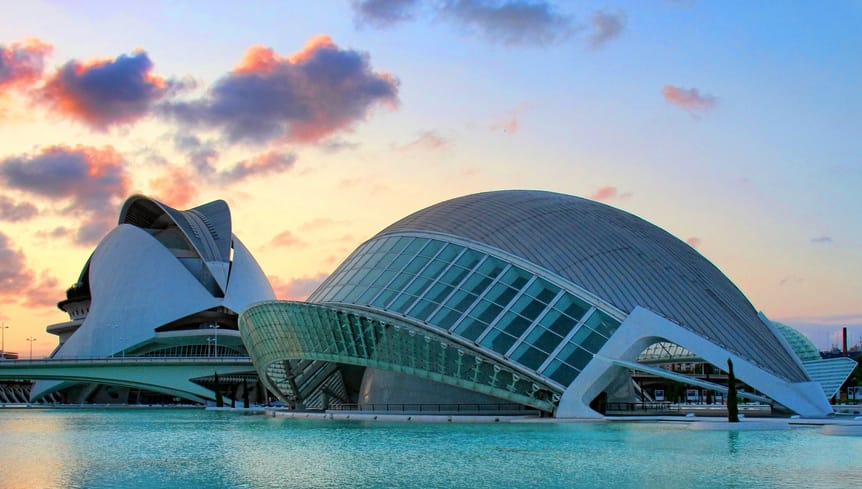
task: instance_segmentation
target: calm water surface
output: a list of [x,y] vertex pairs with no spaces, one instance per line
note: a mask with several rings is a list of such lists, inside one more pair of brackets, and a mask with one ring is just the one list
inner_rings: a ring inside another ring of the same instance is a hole
[[375,423],[295,420],[192,410],[5,410],[0,410],[0,488],[74,488],[426,488],[597,487],[606,488],[751,488],[856,487],[862,477],[862,438],[826,436],[813,427],[777,431],[727,432],[689,431],[685,425],[666,423],[468,424]]

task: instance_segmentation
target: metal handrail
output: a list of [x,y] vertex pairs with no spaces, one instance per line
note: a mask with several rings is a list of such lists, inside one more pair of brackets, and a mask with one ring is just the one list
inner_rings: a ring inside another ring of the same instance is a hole
[[405,412],[426,412],[430,413],[457,412],[498,412],[509,411],[528,412],[539,411],[532,408],[518,404],[512,403],[489,404],[479,403],[364,403],[356,404],[340,403],[329,406],[328,410],[342,411]]

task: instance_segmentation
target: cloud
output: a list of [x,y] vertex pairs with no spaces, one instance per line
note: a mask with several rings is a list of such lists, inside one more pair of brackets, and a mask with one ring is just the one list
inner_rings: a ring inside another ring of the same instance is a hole
[[39,210],[32,204],[27,202],[19,203],[5,196],[0,195],[0,220],[14,222],[25,221],[37,215]]
[[96,148],[78,145],[73,147],[67,146],[53,146],[45,148],[34,154],[10,157],[0,160],[0,180],[10,187],[28,193],[45,197],[57,204],[56,211],[65,216],[76,216],[81,224],[75,240],[81,244],[93,244],[105,232],[112,227],[118,202],[128,195],[130,186],[130,177],[126,171],[124,158],[111,147]]
[[75,60],[67,62],[48,78],[44,86],[39,90],[38,99],[46,104],[57,114],[83,123],[94,129],[103,131],[114,125],[130,124],[147,115],[154,104],[171,91],[180,88],[181,82],[167,81],[151,73],[153,65],[145,51],[137,51],[130,55],[121,55],[114,59],[82,62]]
[[6,45],[0,45],[0,95],[6,90],[12,88],[22,89],[34,84],[42,77],[44,68],[44,59],[54,50],[51,45],[38,39],[28,39],[23,42],[16,42]]
[[502,2],[496,2],[485,0],[451,0],[444,3],[440,9],[441,17],[452,20],[472,32],[477,32],[490,41],[508,46],[539,45],[548,45],[567,39],[574,31],[571,19],[567,16],[560,14],[554,6],[542,0],[510,0]]
[[284,281],[277,277],[273,276],[268,277],[273,287],[276,297],[281,300],[305,300],[326,278],[329,275],[325,273],[320,273],[316,275],[294,278]]
[[334,220],[330,218],[317,218],[304,223],[298,228],[303,232],[312,232],[320,230],[348,224],[348,221],[338,220]]
[[270,151],[246,160],[237,163],[230,168],[222,171],[218,173],[218,179],[223,182],[228,183],[236,183],[251,177],[282,173],[293,168],[297,159],[295,155],[276,151]]
[[789,275],[782,278],[779,282],[779,286],[797,285],[804,282],[804,278],[794,275]]
[[451,144],[450,141],[441,136],[435,131],[424,131],[414,140],[404,145],[397,148],[397,150],[402,152],[421,151],[439,151],[447,148]]
[[693,248],[698,248],[701,243],[701,239],[698,237],[693,236],[688,238],[684,241]]
[[278,247],[296,248],[303,247],[308,243],[294,235],[290,230],[285,230],[273,237],[269,244]]
[[16,250],[7,236],[0,231],[0,302],[7,303],[18,303],[28,306],[47,306],[55,304],[60,296],[61,292],[58,288],[59,282],[47,273],[37,274],[27,266],[25,256],[21,250]]
[[491,124],[490,129],[493,131],[501,130],[503,133],[511,135],[517,133],[520,128],[520,118],[522,114],[528,110],[527,104],[520,104],[503,116],[501,117]]
[[383,28],[391,26],[401,22],[412,20],[416,9],[420,3],[418,0],[352,0],[351,5],[354,12],[354,17],[357,25],[367,25],[378,28]]
[[199,190],[196,184],[198,180],[186,167],[172,166],[165,169],[163,173],[149,181],[153,194],[160,201],[173,207],[181,208],[185,208],[197,199]]
[[713,96],[700,93],[696,88],[686,89],[681,88],[671,85],[665,85],[662,91],[662,95],[668,103],[684,109],[693,115],[705,112],[714,108],[717,104],[717,99]]
[[58,145],[45,148],[35,154],[10,157],[0,160],[0,179],[13,188],[54,199],[69,199],[72,203],[69,210],[101,210],[115,198],[123,198],[129,191],[130,179],[124,168],[125,159],[110,146],[106,146],[101,149],[79,145],[74,147]]
[[612,186],[607,186],[599,188],[589,197],[593,200],[599,201],[603,201],[617,199],[626,199],[632,196],[632,192],[626,192],[620,193],[616,187]]
[[812,238],[811,238],[810,242],[814,244],[829,244],[833,243],[833,239],[831,237],[827,236],[823,235],[825,236],[820,236]]
[[338,48],[328,36],[321,35],[310,40],[303,50],[288,57],[281,57],[269,48],[258,46],[248,49],[244,58],[235,69],[215,83],[206,97],[195,101],[166,103],[162,107],[162,112],[186,124],[221,129],[230,142],[263,143],[278,139],[304,143],[319,142],[366,119],[373,107],[380,105],[397,106],[398,80],[388,73],[372,71],[367,53]]
[[589,38],[589,43],[592,48],[597,49],[601,48],[608,42],[619,36],[622,32],[626,21],[626,16],[622,13],[612,14],[601,11],[596,11],[592,17],[592,21],[591,32]]

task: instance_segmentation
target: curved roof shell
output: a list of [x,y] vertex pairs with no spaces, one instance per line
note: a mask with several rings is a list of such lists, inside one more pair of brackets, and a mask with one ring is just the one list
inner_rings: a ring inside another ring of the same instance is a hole
[[[104,357],[154,339],[157,328],[184,317],[221,307],[240,313],[252,303],[276,298],[264,273],[250,252],[230,231],[230,212],[224,201],[215,201],[187,211],[178,211],[147,197],[135,196],[127,200],[121,212],[119,224],[101,240],[84,268],[91,295],[91,305],[83,323],[54,354],[54,358]],[[184,253],[195,255],[212,270],[224,272],[219,284],[220,290],[215,289],[190,270],[169,246],[157,237],[159,230],[176,228],[190,246],[182,248]],[[39,381],[30,393],[35,398],[59,386],[57,382]],[[210,224],[200,228],[193,222]],[[227,252],[219,251],[227,245]]]
[[386,228],[374,237],[414,232],[450,235],[496,249],[528,261],[582,288],[628,314],[638,305],[647,308],[723,347],[751,360],[778,375],[792,381],[804,381],[808,378],[797,359],[783,347],[774,329],[759,318],[757,312],[738,288],[715,266],[687,244],[660,228],[634,215],[601,203],[573,196],[543,191],[514,190],[479,193],[448,200],[413,213]]

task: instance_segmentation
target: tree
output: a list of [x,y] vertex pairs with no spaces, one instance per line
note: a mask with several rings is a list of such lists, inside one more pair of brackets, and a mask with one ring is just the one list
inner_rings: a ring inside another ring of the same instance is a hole
[[736,385],[736,380],[734,374],[732,361],[728,358],[727,362],[728,366],[728,389],[727,404],[728,422],[735,423],[739,422],[737,398]]
[[224,406],[219,379],[217,372],[214,372],[214,388],[216,404],[216,407],[222,407]]

